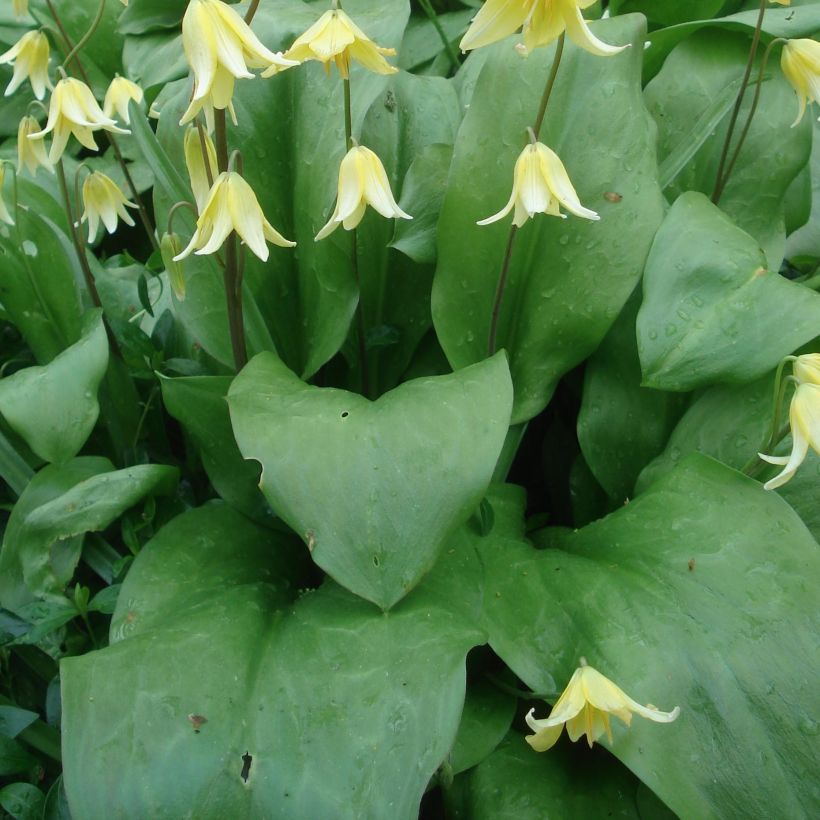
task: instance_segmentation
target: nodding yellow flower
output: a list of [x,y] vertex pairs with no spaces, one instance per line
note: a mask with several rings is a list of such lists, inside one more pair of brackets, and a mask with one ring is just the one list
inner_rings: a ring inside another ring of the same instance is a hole
[[186,287],[182,262],[175,259],[182,251],[182,245],[177,233],[164,233],[160,242],[161,257],[167,273],[173,291],[178,301],[184,301],[186,293]]
[[540,752],[546,751],[556,743],[565,724],[570,738],[574,743],[585,733],[589,747],[605,733],[611,745],[612,737],[609,715],[614,715],[629,727],[633,713],[657,722],[666,723],[674,721],[681,711],[677,706],[670,712],[660,711],[651,706],[642,706],[627,695],[609,679],[588,665],[582,660],[582,664],[575,672],[547,718],[538,720],[533,717],[534,708],[525,717],[528,726],[536,733],[525,738],[534,750]]
[[210,137],[203,131],[204,144],[207,157],[209,170],[206,167],[205,158],[198,128],[191,126],[186,131],[184,137],[184,155],[198,212],[201,213],[210,192],[213,181],[218,174],[218,166],[215,147]]
[[265,217],[250,185],[236,172],[228,171],[220,174],[215,181],[198,218],[195,231],[187,247],[174,257],[174,261],[180,261],[196,249],[196,255],[215,253],[231,232],[235,231],[253,253],[263,261],[268,259],[269,253],[265,240],[281,247],[293,247],[296,243],[286,239],[274,229]]
[[72,133],[83,146],[92,150],[98,148],[93,136],[93,131],[102,129],[128,135],[130,132],[117,126],[115,121],[105,116],[89,87],[85,83],[73,78],[65,78],[57,83],[50,100],[49,115],[45,128],[38,132],[28,136],[28,140],[36,140],[53,131],[52,145],[49,154],[49,161],[55,165],[60,159],[64,151],[69,137]]
[[563,164],[557,154],[539,141],[526,146],[516,161],[512,194],[506,206],[496,214],[477,222],[478,225],[486,225],[502,219],[515,207],[513,225],[520,227],[538,212],[566,218],[559,210],[559,204],[574,215],[592,220],[599,220],[599,214],[582,206]]
[[18,161],[17,170],[22,172],[23,166],[27,168],[32,176],[36,175],[38,167],[43,166],[54,174],[54,169],[46,154],[44,139],[29,140],[29,135],[40,131],[40,123],[31,115],[22,117],[18,127],[18,137],[17,141]]
[[793,374],[799,383],[810,383],[820,385],[820,353],[798,355],[793,364]]
[[102,221],[109,234],[113,234],[116,229],[119,216],[121,220],[132,227],[135,223],[124,207],[137,208],[136,204],[128,200],[113,180],[105,174],[95,171],[88,175],[84,182],[82,189],[82,196],[84,207],[81,222],[88,221],[88,243],[93,242],[96,238],[99,222]]
[[807,101],[815,102],[820,101],[820,43],[810,39],[795,39],[786,41],[781,54],[781,67],[784,75],[796,92],[798,99],[798,115],[792,124],[792,128],[801,121],[806,109]]
[[398,69],[387,62],[383,56],[395,56],[395,49],[381,47],[372,42],[342,9],[333,9],[324,13],[317,22],[301,35],[285,53],[285,57],[303,62],[313,60],[321,61],[329,73],[331,60],[335,63],[342,78],[348,78],[351,58],[371,72],[382,74],[396,73]]
[[27,31],[14,45],[0,56],[0,64],[13,64],[14,68],[12,78],[5,91],[5,96],[9,96],[28,78],[37,100],[42,100],[45,95],[46,88],[51,89],[52,85],[48,75],[48,68],[50,51],[48,39],[42,31]]
[[341,161],[338,180],[338,193],[334,211],[329,221],[315,237],[316,241],[323,239],[337,229],[341,223],[346,230],[352,230],[360,223],[368,204],[385,217],[411,219],[413,218],[401,209],[394,199],[386,172],[380,159],[373,151],[363,146],[353,146]]
[[548,45],[565,32],[576,45],[597,56],[610,56],[618,53],[628,46],[612,46],[600,40],[593,35],[580,11],[593,4],[596,0],[487,0],[472,21],[460,44],[462,52],[488,45],[504,38],[523,27],[523,48],[518,50],[525,54],[535,48]]
[[29,0],[13,0],[12,4],[13,8],[13,12],[16,18],[21,19],[27,17],[29,12]]
[[220,0],[190,0],[183,18],[182,27],[183,50],[195,76],[191,103],[180,121],[181,125],[191,121],[203,107],[207,116],[213,114],[213,109],[230,109],[232,118],[236,120],[231,102],[236,78],[254,78],[248,68],[266,68],[265,76],[296,65],[296,61],[284,58],[280,53],[273,53],[262,44],[241,16],[230,6]]
[[9,225],[14,225],[14,220],[7,208],[3,196],[3,188],[5,177],[5,162],[0,159],[0,221],[7,223]]
[[144,94],[140,86],[124,77],[117,75],[108,86],[104,100],[103,113],[111,119],[116,111],[120,120],[126,124],[130,125],[129,101],[133,100],[138,104],[142,102]]

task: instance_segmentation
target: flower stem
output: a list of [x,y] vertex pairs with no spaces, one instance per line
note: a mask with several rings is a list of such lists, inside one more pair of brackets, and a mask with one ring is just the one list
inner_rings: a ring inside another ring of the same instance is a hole
[[[96,14],[89,28],[75,45],[71,49],[64,59],[63,64],[66,68],[75,57],[78,57],[79,52],[92,37],[102,19],[105,8],[106,0],[100,0]],[[79,67],[79,58],[77,62]]]
[[429,0],[419,0],[420,5],[437,32],[443,44],[445,50],[454,72],[458,70],[460,66],[460,62],[458,56],[444,30],[438,17]]
[[[488,340],[488,352],[490,356],[494,355],[497,349],[497,332],[501,306],[505,292],[517,229],[516,224],[511,224],[493,303]],[[537,139],[540,133],[555,83],[563,52],[566,35],[562,34],[557,40],[555,53],[539,106],[534,125],[531,130]]]
[[250,5],[245,15],[244,20],[246,24],[250,25],[258,9],[261,0],[251,0]]
[[743,77],[731,116],[716,175],[715,184],[711,199],[714,204],[718,204],[728,179],[728,174],[725,170],[732,138],[749,81],[760,38],[761,31],[766,9],[767,0],[761,0],[759,12]]
[[[351,231],[352,239],[351,263],[355,280],[359,293],[359,301],[356,309],[358,346],[361,376],[361,386],[362,394],[369,397],[370,393],[369,372],[367,359],[366,336],[366,329],[363,311],[362,299],[361,280],[359,267],[357,229],[355,228]],[[343,78],[344,104],[345,144],[347,152],[353,148],[351,92],[349,78]]]
[[[236,233],[232,231],[226,239],[226,256],[223,277],[226,297],[230,336],[235,366],[238,372],[248,361],[244,330],[241,295],[240,291],[238,258]],[[228,170],[229,159],[225,109],[214,109],[215,145],[219,171],[224,172]]]

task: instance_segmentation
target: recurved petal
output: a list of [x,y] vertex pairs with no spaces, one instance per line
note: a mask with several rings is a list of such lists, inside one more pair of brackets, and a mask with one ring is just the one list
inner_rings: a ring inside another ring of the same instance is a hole
[[395,201],[386,172],[381,161],[377,155],[369,149],[362,147],[362,164],[364,197],[371,206],[382,215],[388,218],[397,217],[407,219],[413,218],[401,209]]
[[238,173],[230,173],[226,184],[227,192],[226,201],[230,214],[230,218],[236,232],[254,254],[264,262],[268,259],[269,251],[265,242],[263,226],[263,215],[255,194],[249,184]]
[[565,208],[569,212],[577,216],[593,220],[599,220],[599,215],[595,212],[582,206],[563,164],[557,154],[541,143],[537,143],[537,147],[541,163],[542,172],[552,193]]
[[612,56],[621,52],[629,46],[612,46],[600,40],[592,33],[582,15],[580,8],[571,0],[558,0],[562,8],[568,36],[576,45],[597,56]]
[[793,441],[791,454],[786,462],[782,471],[764,484],[764,489],[768,490],[775,489],[781,486],[790,480],[804,460],[808,452],[809,444],[808,440],[802,433],[799,428],[792,428]]
[[377,47],[370,41],[360,41],[356,40],[349,48],[349,55],[366,69],[374,73],[381,74],[390,74],[398,72],[398,68],[392,65],[384,58],[383,54],[395,54],[395,49],[381,49]]
[[487,0],[473,19],[468,29],[460,43],[460,50],[464,52],[487,45],[502,39],[516,31],[524,23],[528,16],[535,0]]
[[217,48],[211,19],[201,0],[191,0],[183,17],[182,32],[183,50],[194,74],[193,100],[199,100],[210,91],[217,65]]
[[532,718],[533,711],[532,708],[525,718],[528,725],[534,731],[533,735],[526,736],[526,741],[535,751],[540,752],[546,751],[556,743],[560,736],[563,729],[563,723],[552,725],[540,726],[538,721]]
[[296,247],[296,242],[287,239],[283,236],[270,224],[266,218],[263,218],[263,226],[264,238],[268,241],[280,247]]

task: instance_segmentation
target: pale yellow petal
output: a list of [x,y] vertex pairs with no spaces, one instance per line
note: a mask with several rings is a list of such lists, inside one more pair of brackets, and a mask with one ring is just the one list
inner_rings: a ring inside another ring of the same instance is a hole
[[460,50],[464,52],[490,44],[506,37],[514,32],[523,25],[531,10],[534,0],[487,0],[473,19],[468,29],[460,43]]

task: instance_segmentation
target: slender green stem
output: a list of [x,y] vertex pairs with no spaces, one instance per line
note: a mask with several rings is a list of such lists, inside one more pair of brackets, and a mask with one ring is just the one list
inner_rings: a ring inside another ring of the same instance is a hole
[[187,201],[179,201],[174,204],[169,211],[167,219],[167,233],[169,234],[173,233],[173,221],[176,214],[181,208],[189,208],[194,214],[195,221],[198,215],[196,207],[191,203]]
[[725,170],[733,135],[748,84],[757,50],[768,0],[761,0],[759,12],[748,57],[741,84],[731,116],[716,175],[715,184],[711,199],[713,203],[718,204],[728,178]]
[[[226,255],[223,276],[226,297],[230,336],[235,366],[238,372],[248,361],[244,329],[241,297],[238,291],[238,259],[236,234],[233,230],[226,239]],[[215,135],[215,143],[219,172],[228,171],[229,161],[225,109],[216,109],[214,113]]]
[[484,675],[487,680],[500,690],[517,698],[525,700],[537,700],[554,701],[560,694],[553,692],[547,693],[538,693],[519,689],[503,682],[498,676],[485,671]]
[[251,2],[247,12],[246,13],[244,19],[247,24],[250,25],[258,9],[261,0],[251,0]]
[[348,77],[343,80],[344,106],[345,144],[346,152],[354,147],[352,131],[352,113],[351,94],[350,81]]
[[436,30],[443,44],[445,51],[452,66],[453,71],[457,71],[461,65],[457,54],[445,32],[438,17],[429,0],[419,0],[419,3],[430,21]]
[[35,473],[28,464],[18,453],[0,430],[0,476],[17,496],[21,494]]
[[[509,232],[492,308],[488,341],[488,352],[491,357],[497,351],[497,333],[500,311],[506,287],[515,239],[517,235],[517,225],[511,224]],[[555,52],[550,70],[541,99],[533,128],[529,129],[537,140],[540,133],[548,106],[555,84],[564,48],[565,36],[563,33],[558,39]]]
[[102,19],[104,13],[106,0],[100,0],[96,14],[89,28],[85,33],[69,52],[63,61],[63,65],[67,67],[91,38],[95,32]]

